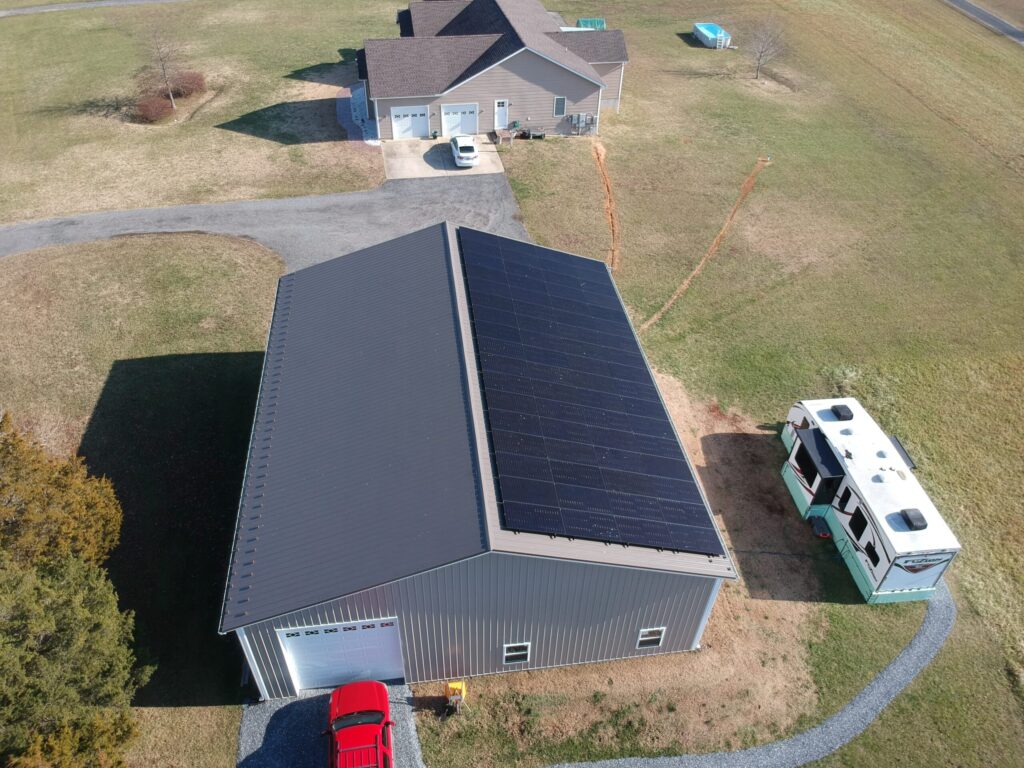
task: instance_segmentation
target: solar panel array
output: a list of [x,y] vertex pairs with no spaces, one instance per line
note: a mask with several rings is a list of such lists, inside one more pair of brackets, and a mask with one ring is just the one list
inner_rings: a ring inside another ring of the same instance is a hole
[[459,236],[500,498],[503,528],[510,530],[714,555],[725,553],[608,272],[601,263],[463,228]]

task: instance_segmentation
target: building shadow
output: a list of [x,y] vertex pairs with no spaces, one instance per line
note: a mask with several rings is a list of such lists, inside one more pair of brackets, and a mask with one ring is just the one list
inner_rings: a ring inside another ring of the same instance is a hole
[[832,541],[815,538],[808,523],[801,519],[780,475],[787,454],[778,436],[781,424],[760,425],[761,432],[725,432],[708,435],[700,439],[704,462],[697,470],[713,511],[720,516],[729,538],[731,552],[750,596],[756,599],[810,602],[863,602]]
[[123,609],[135,612],[136,652],[141,661],[158,665],[151,681],[137,694],[136,704],[147,706],[211,705],[241,701],[242,658],[234,638],[217,635],[219,615],[263,356],[262,352],[174,355],[115,361],[78,448],[92,473],[110,478],[124,511],[121,540],[107,564]]
[[347,138],[345,130],[338,124],[336,116],[337,102],[336,98],[321,98],[277,104],[250,112],[216,127],[286,145],[296,145],[343,140]]
[[396,22],[399,27],[399,31],[400,37],[412,37],[414,33],[411,16],[411,12],[407,9],[403,9],[398,11],[396,15]]
[[[248,709],[242,717],[257,727],[244,728],[240,746],[244,752],[248,747],[251,751],[238,762],[238,768],[321,768],[327,764],[329,737],[321,734],[327,724],[329,693],[307,697],[264,702]],[[259,725],[264,725],[259,733]]]

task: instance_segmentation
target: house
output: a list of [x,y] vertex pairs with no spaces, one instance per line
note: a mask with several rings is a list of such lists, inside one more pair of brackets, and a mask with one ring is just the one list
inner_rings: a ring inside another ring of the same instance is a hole
[[220,633],[236,633],[263,699],[365,678],[425,681],[697,649],[722,582],[737,575],[692,468],[680,444],[608,270],[603,263],[468,229],[442,224],[281,277],[273,314],[220,622]]
[[404,36],[394,39],[366,40],[357,58],[369,115],[376,118],[380,139],[427,137],[436,132],[440,135],[485,133],[515,125],[551,134],[597,133],[602,109],[618,109],[627,54],[622,30],[597,30],[568,27],[537,0],[425,0],[411,3],[398,17]]

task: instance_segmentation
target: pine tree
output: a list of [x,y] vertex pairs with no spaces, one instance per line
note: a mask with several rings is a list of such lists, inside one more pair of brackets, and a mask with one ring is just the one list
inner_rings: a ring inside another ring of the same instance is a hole
[[74,556],[93,563],[102,563],[119,540],[122,512],[111,484],[107,479],[90,477],[81,457],[60,458],[52,456],[30,438],[13,429],[9,415],[5,413],[0,419],[0,547],[14,562],[25,565],[43,564]]
[[123,751],[133,732],[129,709],[133,694],[148,676],[149,670],[138,670],[131,648],[134,616],[118,611],[116,592],[102,567],[73,558],[36,567],[21,565],[0,553],[0,757],[21,768],[51,766],[55,768],[120,767]]

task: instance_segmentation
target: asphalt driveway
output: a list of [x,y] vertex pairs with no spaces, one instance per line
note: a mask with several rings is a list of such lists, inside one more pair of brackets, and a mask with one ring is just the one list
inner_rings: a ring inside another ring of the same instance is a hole
[[385,168],[385,174],[388,179],[399,179],[449,177],[461,177],[492,174],[504,174],[504,168],[496,147],[487,137],[477,136],[477,144],[480,161],[478,166],[466,168],[456,167],[449,146],[449,139],[425,140],[410,139],[383,142],[382,146]]
[[521,222],[518,206],[504,174],[487,174],[453,178],[446,177],[389,181],[380,187],[368,191],[330,195],[85,214],[0,227],[0,257],[40,247],[83,242],[136,233],[196,231],[249,237],[280,253],[290,271],[376,244],[445,220],[505,236],[526,240],[528,235]]

